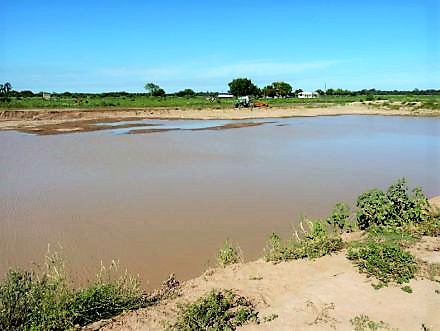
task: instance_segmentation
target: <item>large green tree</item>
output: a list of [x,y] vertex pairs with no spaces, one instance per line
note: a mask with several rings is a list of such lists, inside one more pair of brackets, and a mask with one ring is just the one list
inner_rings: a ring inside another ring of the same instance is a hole
[[161,96],[159,97],[165,96],[166,93],[164,89],[160,88],[161,87],[156,84],[152,83],[146,83],[144,87],[150,95],[151,96]]
[[268,97],[286,97],[292,93],[292,86],[286,82],[278,81],[279,82],[274,82],[270,85],[267,86],[263,88],[263,94]]
[[255,96],[260,94],[260,90],[257,86],[253,84],[251,80],[246,78],[236,78],[229,83],[229,92],[235,96]]
[[292,87],[291,85],[287,83],[282,81],[277,81],[279,82],[274,82],[273,81],[272,86],[275,91],[276,96],[281,97],[287,97],[292,91]]

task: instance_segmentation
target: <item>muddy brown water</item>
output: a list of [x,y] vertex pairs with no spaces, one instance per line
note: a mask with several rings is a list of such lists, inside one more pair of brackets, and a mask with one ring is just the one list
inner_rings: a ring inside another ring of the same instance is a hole
[[41,262],[49,243],[54,250],[60,246],[77,283],[92,279],[102,261],[107,265],[113,258],[133,273],[138,273],[146,287],[155,287],[173,271],[180,280],[198,276],[207,266],[215,263],[216,251],[226,237],[240,245],[247,260],[261,257],[267,236],[274,231],[288,235],[301,214],[313,217],[324,217],[335,202],[343,200],[352,203],[359,193],[373,187],[384,188],[401,176],[407,177],[411,186],[422,186],[427,196],[440,195],[440,118],[425,118],[370,116],[339,116],[264,120],[263,125],[222,130],[184,130],[229,124],[233,121],[144,121],[165,127],[185,129],[144,134],[126,134],[130,129],[43,136],[23,134],[13,131],[0,131],[0,275],[11,267],[29,268],[33,262]]

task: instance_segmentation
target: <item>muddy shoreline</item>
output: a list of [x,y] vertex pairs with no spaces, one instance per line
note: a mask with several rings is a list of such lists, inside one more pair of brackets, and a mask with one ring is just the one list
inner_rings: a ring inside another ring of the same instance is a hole
[[[105,123],[121,121],[132,121],[148,119],[161,119],[174,120],[178,119],[197,120],[210,120],[214,119],[231,120],[237,120],[273,118],[352,115],[414,116],[440,116],[440,111],[428,110],[412,110],[408,108],[403,108],[390,110],[381,108],[377,105],[368,105],[360,103],[353,103],[345,105],[322,105],[315,107],[296,106],[292,107],[254,108],[253,110],[245,109],[175,108],[139,108],[95,109],[39,109],[17,110],[0,110],[0,130],[16,130],[27,133],[34,133],[43,135],[76,132],[88,132],[108,129]],[[128,128],[137,125],[128,123],[112,128]],[[152,130],[145,129],[145,134],[156,130]],[[225,128],[231,128],[236,127],[233,125]]]

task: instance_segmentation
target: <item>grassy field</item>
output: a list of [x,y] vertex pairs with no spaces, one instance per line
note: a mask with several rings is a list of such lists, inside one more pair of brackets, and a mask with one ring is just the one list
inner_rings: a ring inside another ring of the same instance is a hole
[[[174,96],[160,97],[153,97],[145,95],[133,94],[134,95],[111,96],[92,95],[76,96],[52,96],[49,101],[37,96],[29,97],[12,97],[7,101],[0,102],[0,108],[7,109],[53,108],[132,108],[155,107],[208,108],[230,108],[234,106],[235,99],[217,99],[211,102],[208,98],[200,96],[190,97],[178,97]],[[387,108],[398,108],[403,105],[411,108],[434,109],[440,109],[440,95],[359,95],[355,96],[324,96],[312,99],[284,98],[267,100],[270,106],[281,107],[286,106],[303,105],[312,107],[322,104],[332,105],[333,104],[344,104],[355,102],[380,101],[383,106]]]

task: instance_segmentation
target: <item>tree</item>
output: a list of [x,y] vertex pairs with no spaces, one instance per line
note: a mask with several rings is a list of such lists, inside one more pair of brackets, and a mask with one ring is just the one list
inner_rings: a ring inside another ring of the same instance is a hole
[[299,96],[297,95],[303,92],[303,90],[301,89],[297,89],[297,91],[296,89],[294,93],[296,97],[297,96]]
[[318,94],[320,95],[318,96],[322,96],[326,94],[325,93],[323,90],[319,89],[318,88],[315,92]]
[[230,93],[234,95],[235,96],[245,96],[250,95],[255,96],[260,94],[260,91],[257,86],[253,84],[251,80],[246,78],[236,78],[229,83]]
[[153,83],[146,83],[144,87],[148,92],[150,95],[151,96],[157,96],[161,97],[165,96],[166,92],[161,88],[157,85]]
[[275,91],[276,96],[281,97],[285,97],[289,95],[292,91],[292,86],[289,84],[285,82],[279,81],[280,82],[276,82],[272,83],[272,86]]
[[275,97],[276,95],[276,91],[273,87],[273,85],[269,85],[265,87],[262,90],[263,95],[266,97]]
[[9,101],[9,95],[12,89],[11,83],[7,82],[3,84],[0,84],[0,96],[3,101]]
[[191,97],[195,96],[196,93],[191,89],[184,89],[184,90],[176,92],[176,96],[183,97]]

